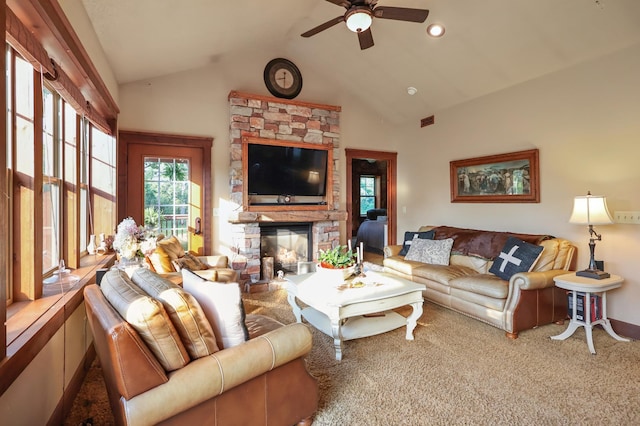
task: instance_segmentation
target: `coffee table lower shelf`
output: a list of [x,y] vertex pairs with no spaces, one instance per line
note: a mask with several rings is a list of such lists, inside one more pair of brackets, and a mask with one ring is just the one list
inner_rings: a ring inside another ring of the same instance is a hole
[[[356,339],[384,333],[407,325],[407,318],[393,311],[384,311],[384,315],[378,316],[357,316],[344,319],[340,328],[341,340],[343,341]],[[333,337],[331,321],[325,314],[311,307],[307,307],[301,310],[302,316],[314,327],[331,337]]]

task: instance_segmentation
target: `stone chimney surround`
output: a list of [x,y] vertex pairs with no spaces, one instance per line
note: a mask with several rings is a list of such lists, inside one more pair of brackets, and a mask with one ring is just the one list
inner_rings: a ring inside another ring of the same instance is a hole
[[[229,93],[230,123],[230,200],[239,207],[229,221],[233,229],[233,251],[236,255],[231,264],[240,272],[241,281],[260,279],[260,222],[284,223],[291,222],[310,222],[312,226],[312,254],[315,262],[319,250],[325,250],[340,243],[340,221],[346,221],[347,212],[340,209],[340,186],[339,177],[340,117],[341,107],[321,104],[282,99],[234,91]],[[328,167],[326,204],[313,206],[280,205],[264,208],[248,205],[243,168],[243,144],[252,138],[280,141],[331,146],[333,151],[332,162]]]

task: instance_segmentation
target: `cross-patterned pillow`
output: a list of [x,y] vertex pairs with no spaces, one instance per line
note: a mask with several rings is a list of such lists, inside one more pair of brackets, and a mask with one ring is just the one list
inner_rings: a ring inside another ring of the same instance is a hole
[[532,270],[543,250],[542,246],[531,244],[514,237],[509,237],[506,242],[499,255],[494,259],[494,263],[488,271],[505,280],[509,280],[511,276],[519,272],[527,272]]

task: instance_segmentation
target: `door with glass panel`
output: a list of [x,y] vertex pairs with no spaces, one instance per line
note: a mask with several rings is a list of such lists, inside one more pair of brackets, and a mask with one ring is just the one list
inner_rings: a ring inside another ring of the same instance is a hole
[[205,178],[203,158],[204,147],[167,146],[154,144],[130,143],[127,147],[128,157],[127,165],[126,190],[127,194],[126,209],[123,217],[132,216],[136,222],[154,230],[165,237],[176,236],[180,241],[184,249],[200,254],[205,254],[205,231],[208,227],[208,219],[205,214]]

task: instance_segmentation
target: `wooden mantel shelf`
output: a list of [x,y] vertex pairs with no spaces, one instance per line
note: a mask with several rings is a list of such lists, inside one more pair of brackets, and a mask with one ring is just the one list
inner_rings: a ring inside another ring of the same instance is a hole
[[301,211],[288,210],[286,211],[251,212],[245,211],[236,213],[229,218],[229,223],[243,223],[266,222],[309,222],[332,221],[346,221],[348,212],[340,210]]

